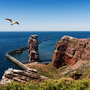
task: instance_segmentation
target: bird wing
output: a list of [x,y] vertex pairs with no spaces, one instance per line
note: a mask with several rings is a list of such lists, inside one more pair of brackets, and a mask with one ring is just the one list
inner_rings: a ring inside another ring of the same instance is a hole
[[18,21],[17,23],[16,21],[15,23],[19,25]]
[[5,19],[8,20],[12,23],[13,23],[12,19]]

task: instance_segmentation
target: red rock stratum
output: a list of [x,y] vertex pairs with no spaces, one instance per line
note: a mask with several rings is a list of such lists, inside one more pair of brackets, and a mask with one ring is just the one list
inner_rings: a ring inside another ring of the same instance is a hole
[[52,58],[52,62],[54,67],[57,68],[61,67],[65,65],[75,64],[78,60],[82,60],[86,59],[84,60],[90,59],[90,39],[79,39],[68,36],[64,36],[64,38],[63,36],[59,42],[57,40],[55,47],[54,53]]

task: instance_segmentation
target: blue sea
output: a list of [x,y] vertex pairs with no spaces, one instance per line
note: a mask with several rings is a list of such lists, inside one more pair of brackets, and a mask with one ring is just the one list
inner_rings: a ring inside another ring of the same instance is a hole
[[[52,32],[0,32],[0,78],[1,80],[3,73],[4,75],[5,70],[9,69],[7,68],[21,69],[12,62],[8,59],[6,57],[6,53],[12,50],[18,49],[18,45],[20,48],[28,45],[28,40],[31,34],[32,35],[38,35],[38,41],[42,41],[43,42],[39,44],[38,47],[39,56],[43,63],[44,62],[52,62],[52,58],[55,46],[56,41],[58,41],[65,35],[71,36],[77,38],[90,38],[90,34],[89,30],[88,32],[83,31],[85,32],[75,32],[77,31],[71,32],[72,31],[64,32],[66,31],[62,32],[63,31],[59,32],[54,32],[56,31]],[[28,62],[29,60],[28,54],[28,50],[25,50],[23,53],[14,55],[12,56],[14,57],[20,61],[23,62]],[[48,37],[52,37],[46,41],[43,41],[47,38],[50,38]]]

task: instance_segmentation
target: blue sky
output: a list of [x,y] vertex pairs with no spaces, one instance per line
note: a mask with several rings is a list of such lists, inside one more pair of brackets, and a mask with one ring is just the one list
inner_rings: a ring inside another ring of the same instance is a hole
[[[90,0],[0,0],[0,31],[90,31]],[[10,22],[6,20],[5,19],[5,18],[9,18],[13,20],[13,21],[17,21],[21,24],[18,25],[16,24],[12,26],[10,26]]]

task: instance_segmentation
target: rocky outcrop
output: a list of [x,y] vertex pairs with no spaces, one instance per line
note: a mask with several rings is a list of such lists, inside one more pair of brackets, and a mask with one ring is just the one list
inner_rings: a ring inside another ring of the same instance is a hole
[[83,59],[90,59],[90,39],[79,39],[67,36],[64,36],[64,38],[63,36],[59,42],[57,40],[56,44],[53,56],[52,61],[54,67],[57,68],[61,67],[65,65],[75,64],[78,60]]
[[84,74],[80,74],[74,73],[76,74],[72,74],[70,78],[74,79],[75,80],[81,79],[79,78]]
[[31,35],[28,41],[28,48],[29,58],[29,62],[41,62],[40,58],[39,60],[38,46],[38,42],[37,37],[39,36],[35,35]]
[[14,69],[10,68],[12,69],[8,68],[10,69],[6,70],[3,76],[1,82],[0,80],[0,84],[7,84],[13,82],[11,81],[24,82],[30,82],[31,80],[40,82],[41,81],[47,79],[48,79],[48,78],[41,76],[37,73],[37,70],[33,69],[28,70],[24,71],[25,70],[18,70]]

